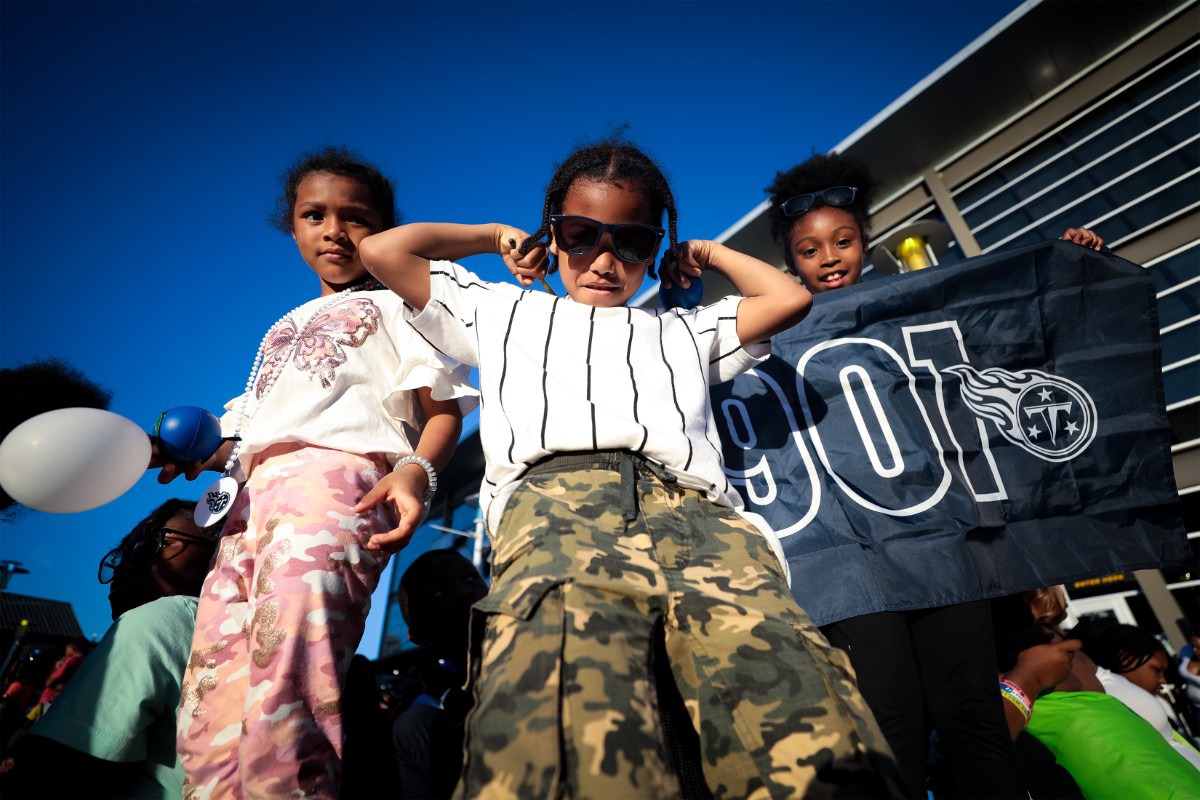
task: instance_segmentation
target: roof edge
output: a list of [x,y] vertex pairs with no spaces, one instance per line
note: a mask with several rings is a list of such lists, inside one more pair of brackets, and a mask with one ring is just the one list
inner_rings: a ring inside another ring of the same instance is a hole
[[831,152],[841,152],[847,149],[942,77],[964,61],[1034,8],[1041,4],[1043,0],[1027,0],[924,78],[889,104],[846,138],[832,148]]
[[[829,152],[841,152],[848,148],[943,76],[1002,32],[1043,2],[1043,0],[1026,0],[957,53],[832,148]],[[765,199],[715,238],[719,243],[727,241],[755,220],[769,208],[769,199]]]

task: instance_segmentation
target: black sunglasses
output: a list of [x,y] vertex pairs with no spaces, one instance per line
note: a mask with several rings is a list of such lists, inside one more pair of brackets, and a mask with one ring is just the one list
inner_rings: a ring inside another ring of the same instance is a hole
[[584,255],[592,251],[606,232],[610,233],[614,252],[618,259],[627,263],[640,263],[653,260],[664,234],[664,230],[654,226],[636,223],[624,223],[608,224],[580,215],[550,215],[550,221],[557,246],[570,255]]
[[837,186],[814,192],[797,195],[782,203],[780,207],[783,214],[788,217],[798,216],[810,210],[818,199],[828,206],[842,207],[850,205],[856,197],[857,187],[845,186]]
[[101,584],[108,584],[112,582],[115,572],[121,565],[136,566],[147,566],[162,552],[166,544],[166,536],[170,534],[190,543],[202,544],[215,547],[216,539],[164,527],[125,548],[119,546],[109,551],[100,562],[98,573],[98,579]]

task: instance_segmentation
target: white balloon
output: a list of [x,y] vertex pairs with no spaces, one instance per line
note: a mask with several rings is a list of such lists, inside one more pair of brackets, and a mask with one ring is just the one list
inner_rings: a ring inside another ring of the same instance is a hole
[[0,444],[0,485],[18,502],[32,509],[54,513],[71,513],[89,510],[114,500],[132,487],[146,470],[151,456],[151,445],[147,434],[131,421],[111,412],[90,408],[65,408],[34,416],[15,428]]

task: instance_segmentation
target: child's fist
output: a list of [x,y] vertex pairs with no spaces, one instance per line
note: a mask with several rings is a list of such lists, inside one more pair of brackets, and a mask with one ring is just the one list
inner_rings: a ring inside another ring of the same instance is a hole
[[523,230],[501,225],[498,231],[497,251],[512,274],[521,285],[527,287],[545,277],[547,264],[547,250],[545,246],[533,240]]
[[660,279],[667,288],[677,285],[687,288],[691,285],[691,278],[699,277],[702,271],[708,266],[713,243],[702,240],[688,240],[665,252],[660,263]]
[[1061,237],[1062,240],[1070,241],[1085,247],[1095,250],[1099,250],[1104,246],[1104,241],[1098,234],[1091,230],[1083,227],[1069,228]]

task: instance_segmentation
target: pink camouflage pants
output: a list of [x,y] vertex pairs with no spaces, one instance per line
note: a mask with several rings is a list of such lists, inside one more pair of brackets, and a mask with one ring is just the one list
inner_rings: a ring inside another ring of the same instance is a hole
[[372,595],[388,557],[362,548],[372,534],[390,529],[390,509],[355,516],[350,509],[387,471],[386,459],[295,444],[278,445],[257,455],[247,483],[235,500],[212,567],[202,589],[191,655],[183,685],[177,729],[180,760],[185,771],[184,798],[336,797],[341,774],[342,737],[340,703],[347,668],[361,638]]

